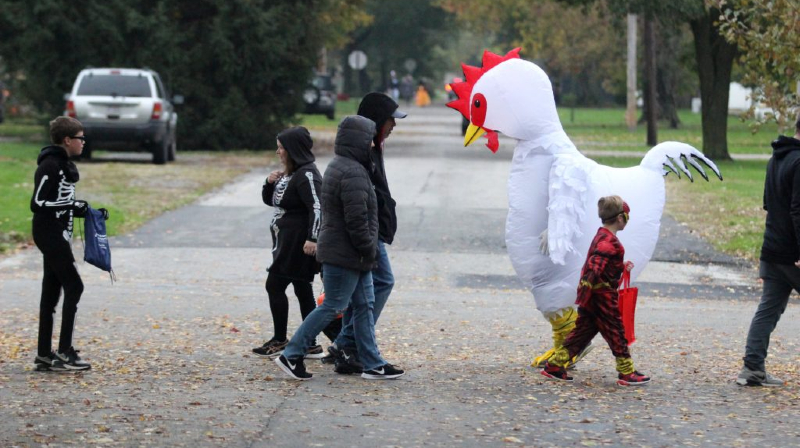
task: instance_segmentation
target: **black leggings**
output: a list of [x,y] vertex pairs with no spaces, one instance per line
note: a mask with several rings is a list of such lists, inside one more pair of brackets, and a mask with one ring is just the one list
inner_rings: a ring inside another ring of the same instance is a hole
[[[277,274],[269,273],[266,282],[265,287],[268,294],[270,309],[272,314],[274,329],[274,339],[282,341],[287,339],[288,314],[289,307],[288,302],[288,298],[285,292],[289,284],[293,285],[295,294],[298,300],[301,313],[303,320],[316,308],[316,302],[314,296],[311,282],[306,282],[298,280],[293,280]],[[335,319],[323,332],[331,341],[335,340],[341,328],[341,319]]]
[[62,310],[62,320],[58,352],[64,352],[71,347],[77,307],[84,289],[83,283],[75,265],[74,259],[71,253],[43,253],[44,263],[39,323],[38,356],[49,356],[52,349],[51,344],[55,311],[63,288],[64,294],[64,300]]

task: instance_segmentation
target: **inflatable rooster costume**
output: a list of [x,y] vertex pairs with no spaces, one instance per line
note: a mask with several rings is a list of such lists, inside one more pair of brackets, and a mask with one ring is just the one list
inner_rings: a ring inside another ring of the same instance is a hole
[[[656,246],[665,198],[665,183],[663,177],[671,171],[680,177],[681,171],[692,181],[689,163],[708,181],[701,162],[711,169],[718,178],[723,179],[715,164],[692,146],[677,142],[664,142],[649,150],[637,167],[614,168],[598,164],[582,155],[563,130],[557,112],[550,80],[543,70],[533,63],[520,59],[516,48],[503,57],[486,51],[483,57],[483,67],[462,66],[466,82],[451,84],[458,98],[447,105],[463,114],[470,122],[465,138],[465,147],[486,133],[489,148],[495,153],[499,147],[498,132],[516,140],[508,186],[509,209],[506,225],[506,243],[512,264],[518,276],[533,295],[538,309],[552,325],[553,348],[534,358],[532,365],[541,367],[574,327],[577,314],[574,308],[581,269],[591,241],[601,223],[595,211],[599,197],[614,195],[623,196],[637,216],[619,237],[633,263],[632,280],[645,268]],[[577,362],[588,349],[572,360]]]

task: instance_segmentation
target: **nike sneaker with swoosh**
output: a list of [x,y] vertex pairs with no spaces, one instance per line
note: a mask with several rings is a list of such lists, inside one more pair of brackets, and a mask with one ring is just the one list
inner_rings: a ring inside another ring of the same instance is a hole
[[275,363],[288,375],[297,380],[308,380],[314,376],[306,371],[303,358],[289,360],[283,355],[281,355],[275,359]]
[[362,378],[369,379],[375,379],[379,380],[388,379],[394,379],[404,375],[404,371],[395,367],[388,363],[375,369],[367,370],[362,373]]
[[359,362],[357,353],[347,348],[342,348],[341,350],[337,350],[340,356],[335,361],[335,365],[334,372],[341,374],[357,374],[363,372],[363,364]]

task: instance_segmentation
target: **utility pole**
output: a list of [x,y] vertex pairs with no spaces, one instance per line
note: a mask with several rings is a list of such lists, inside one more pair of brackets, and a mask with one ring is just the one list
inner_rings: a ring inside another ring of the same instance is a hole
[[636,93],[637,89],[637,15],[633,14],[628,14],[627,19],[627,98],[626,121],[629,131],[634,132],[637,126]]
[[653,146],[657,144],[657,109],[656,76],[655,37],[655,25],[653,19],[646,17],[644,25],[645,55],[645,75],[647,79],[647,88],[645,92],[645,116],[647,123],[647,144]]

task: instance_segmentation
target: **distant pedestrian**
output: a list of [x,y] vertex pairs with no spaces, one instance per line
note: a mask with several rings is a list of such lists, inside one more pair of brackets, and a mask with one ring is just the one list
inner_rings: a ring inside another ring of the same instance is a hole
[[745,348],[744,365],[735,382],[743,386],[783,386],[784,381],[767,373],[765,365],[771,335],[787,306],[791,290],[800,292],[800,117],[795,123],[795,135],[791,137],[781,136],[772,142],[773,154],[767,165],[762,207],[767,213],[760,259],[759,275],[763,282],[761,300],[750,325]]
[[[76,265],[71,246],[75,217],[85,217],[90,205],[84,200],[76,200],[75,185],[80,178],[77,166],[69,159],[82,153],[86,140],[82,124],[74,118],[61,116],[50,122],[50,139],[53,144],[42,149],[37,160],[38,165],[34,177],[34,189],[30,204],[33,213],[32,232],[34,242],[43,255],[43,274],[39,321],[38,346],[35,364],[37,371],[71,371],[90,370],[90,364],[83,361],[73,346],[73,336],[78,304],[84,290],[84,286]],[[57,353],[52,351],[52,336],[55,312],[63,289],[64,295],[60,336]],[[101,207],[104,218],[108,220],[108,212]]]
[[400,91],[399,92],[400,83],[394,70],[391,70],[390,73],[389,90],[392,98],[396,103],[399,99]]
[[573,381],[566,371],[567,365],[589,345],[598,332],[604,337],[616,359],[616,366],[618,373],[618,384],[624,386],[634,386],[648,383],[650,378],[636,371],[630,355],[618,303],[618,289],[623,270],[633,270],[633,262],[624,262],[625,251],[616,234],[627,226],[630,211],[627,204],[618,196],[607,196],[600,199],[598,203],[598,213],[603,225],[598,231],[591,244],[581,274],[576,303],[578,307],[578,315],[575,327],[564,342],[547,362],[541,374],[549,378],[569,382]]
[[[285,291],[289,285],[293,285],[303,320],[315,309],[316,305],[312,284],[315,275],[319,270],[315,259],[317,242],[321,221],[321,207],[320,198],[322,178],[314,162],[315,158],[311,151],[313,144],[309,131],[303,127],[294,127],[277,134],[277,154],[283,169],[272,171],[266,179],[262,188],[262,199],[265,204],[274,207],[274,213],[270,226],[272,241],[272,261],[265,287],[268,294],[273,323],[274,336],[261,346],[251,350],[257,355],[271,357],[277,356],[288,343],[287,334],[289,302]],[[323,348],[315,343],[308,350],[308,357],[323,357]],[[338,329],[331,329],[329,336],[332,341],[338,334]]]
[[413,77],[409,74],[402,78],[400,83],[399,90],[400,98],[405,101],[406,106],[410,106],[410,104],[414,96]]
[[[407,114],[399,110],[396,102],[380,92],[373,92],[366,95],[359,104],[358,115],[370,119],[375,123],[377,131],[373,140],[373,146],[369,152],[374,167],[369,176],[377,198],[379,230],[378,251],[376,263],[372,270],[374,297],[373,317],[376,325],[389,298],[395,282],[391,265],[386,247],[393,243],[397,228],[396,203],[392,196],[388,183],[384,160],[384,145],[396,125],[396,119],[406,118]],[[335,364],[335,372],[344,374],[361,373],[362,369],[355,341],[355,332],[352,309],[348,308],[344,315],[342,331],[332,346],[328,349]]]
[[326,295],[324,302],[307,316],[280,356],[275,361],[285,373],[295,379],[306,380],[311,378],[304,365],[304,357],[311,342],[350,302],[352,307],[358,353],[364,365],[363,379],[390,379],[400,377],[404,372],[388,363],[380,356],[375,337],[373,312],[374,300],[371,270],[376,260],[378,235],[378,204],[369,176],[373,164],[370,158],[370,149],[375,132],[375,122],[359,116],[348,116],[340,123],[334,146],[335,155],[324,173],[322,189],[322,208],[323,218],[317,248],[317,260],[321,262],[324,275],[323,279]]
[[420,81],[417,89],[416,98],[416,105],[419,107],[425,107],[431,104],[431,100],[430,95],[426,87],[422,81]]

